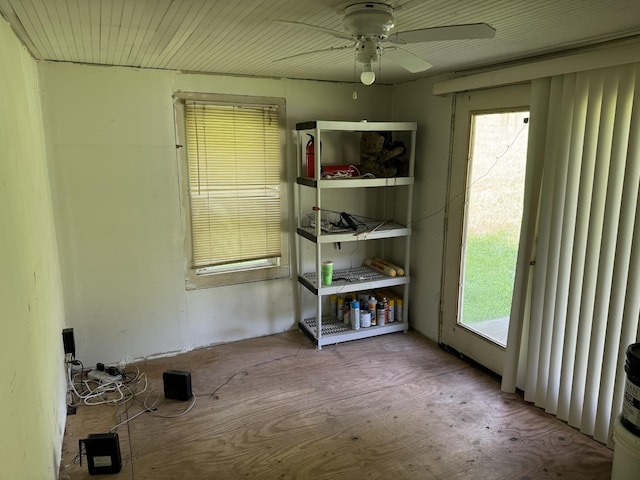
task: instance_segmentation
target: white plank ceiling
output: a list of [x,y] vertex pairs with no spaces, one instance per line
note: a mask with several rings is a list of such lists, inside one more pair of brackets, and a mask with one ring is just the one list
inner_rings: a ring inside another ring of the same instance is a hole
[[[279,20],[296,21],[345,32],[341,22],[344,7],[358,1],[324,0],[0,0],[0,11],[35,59],[225,74],[354,82],[354,50],[318,53],[282,61],[273,60],[307,51],[342,46],[347,42],[318,31],[275,22]],[[407,45],[406,49],[432,63],[435,67],[425,72],[412,74],[383,59],[374,67],[380,83],[396,83],[430,75],[505,62],[616,39],[640,35],[640,0],[398,0],[388,2],[395,7],[395,32],[445,25],[486,22],[498,31],[494,39],[442,41]]]

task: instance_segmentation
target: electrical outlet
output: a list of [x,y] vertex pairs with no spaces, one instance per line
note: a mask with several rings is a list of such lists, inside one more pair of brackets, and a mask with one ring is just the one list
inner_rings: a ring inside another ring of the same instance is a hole
[[130,355],[123,354],[119,363],[120,371],[124,371],[125,370],[127,365],[133,362],[133,357],[129,356]]

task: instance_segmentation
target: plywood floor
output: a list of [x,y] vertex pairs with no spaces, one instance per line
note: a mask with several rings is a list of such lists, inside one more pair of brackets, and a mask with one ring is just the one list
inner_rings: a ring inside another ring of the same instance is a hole
[[[123,462],[122,472],[109,478],[144,480],[213,479],[561,479],[609,479],[613,452],[516,396],[500,392],[498,381],[446,352],[414,332],[393,334],[326,347],[319,352],[302,333],[296,331],[193,351],[171,358],[150,360],[137,366],[149,376],[149,390],[162,394],[162,372],[167,369],[190,370],[196,405],[185,416],[164,419],[147,412],[118,428]],[[105,406],[79,407],[76,415],[68,416],[60,475],[61,480],[102,478],[88,475],[85,461],[82,467],[77,464],[78,439],[93,433],[102,433],[145,408],[137,401],[119,407]],[[157,411],[168,415],[181,412],[187,403],[165,400]]]

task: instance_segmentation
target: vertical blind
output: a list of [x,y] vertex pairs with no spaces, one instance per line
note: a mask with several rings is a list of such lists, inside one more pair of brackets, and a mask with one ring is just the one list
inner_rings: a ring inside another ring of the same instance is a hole
[[636,341],[640,311],[640,211],[638,207],[638,190],[640,186],[640,64],[533,80],[525,216],[521,230],[520,259],[516,279],[502,388],[507,391],[514,391],[517,383],[524,391],[525,398],[602,442],[608,442],[614,418],[620,412],[624,390],[624,362],[627,345]]
[[193,258],[193,266],[198,268],[274,258],[281,256],[281,211],[280,200],[281,154],[278,110],[275,106],[257,106],[219,105],[201,102],[187,101],[185,105],[189,187],[190,197]]

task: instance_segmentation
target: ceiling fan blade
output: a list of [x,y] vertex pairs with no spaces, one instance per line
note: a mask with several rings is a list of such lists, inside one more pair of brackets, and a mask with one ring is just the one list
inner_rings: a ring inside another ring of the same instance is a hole
[[383,57],[395,63],[409,72],[414,73],[425,71],[432,67],[432,64],[420,57],[410,52],[393,46],[392,48],[384,49]]
[[313,29],[338,38],[343,39],[350,40],[354,40],[354,37],[351,35],[343,32],[322,27],[305,23],[292,21],[282,20],[273,20],[276,22],[295,26],[309,29]]
[[496,30],[488,24],[482,23],[475,24],[456,25],[436,27],[393,33],[385,40],[395,44],[404,44],[425,42],[470,39],[479,39],[492,38],[495,36]]
[[279,58],[272,60],[275,62],[282,61],[294,58],[310,55],[326,52],[341,51],[347,49],[353,49],[356,45],[355,43],[351,45],[346,45],[338,47],[333,47],[322,49],[304,52],[284,57]]

